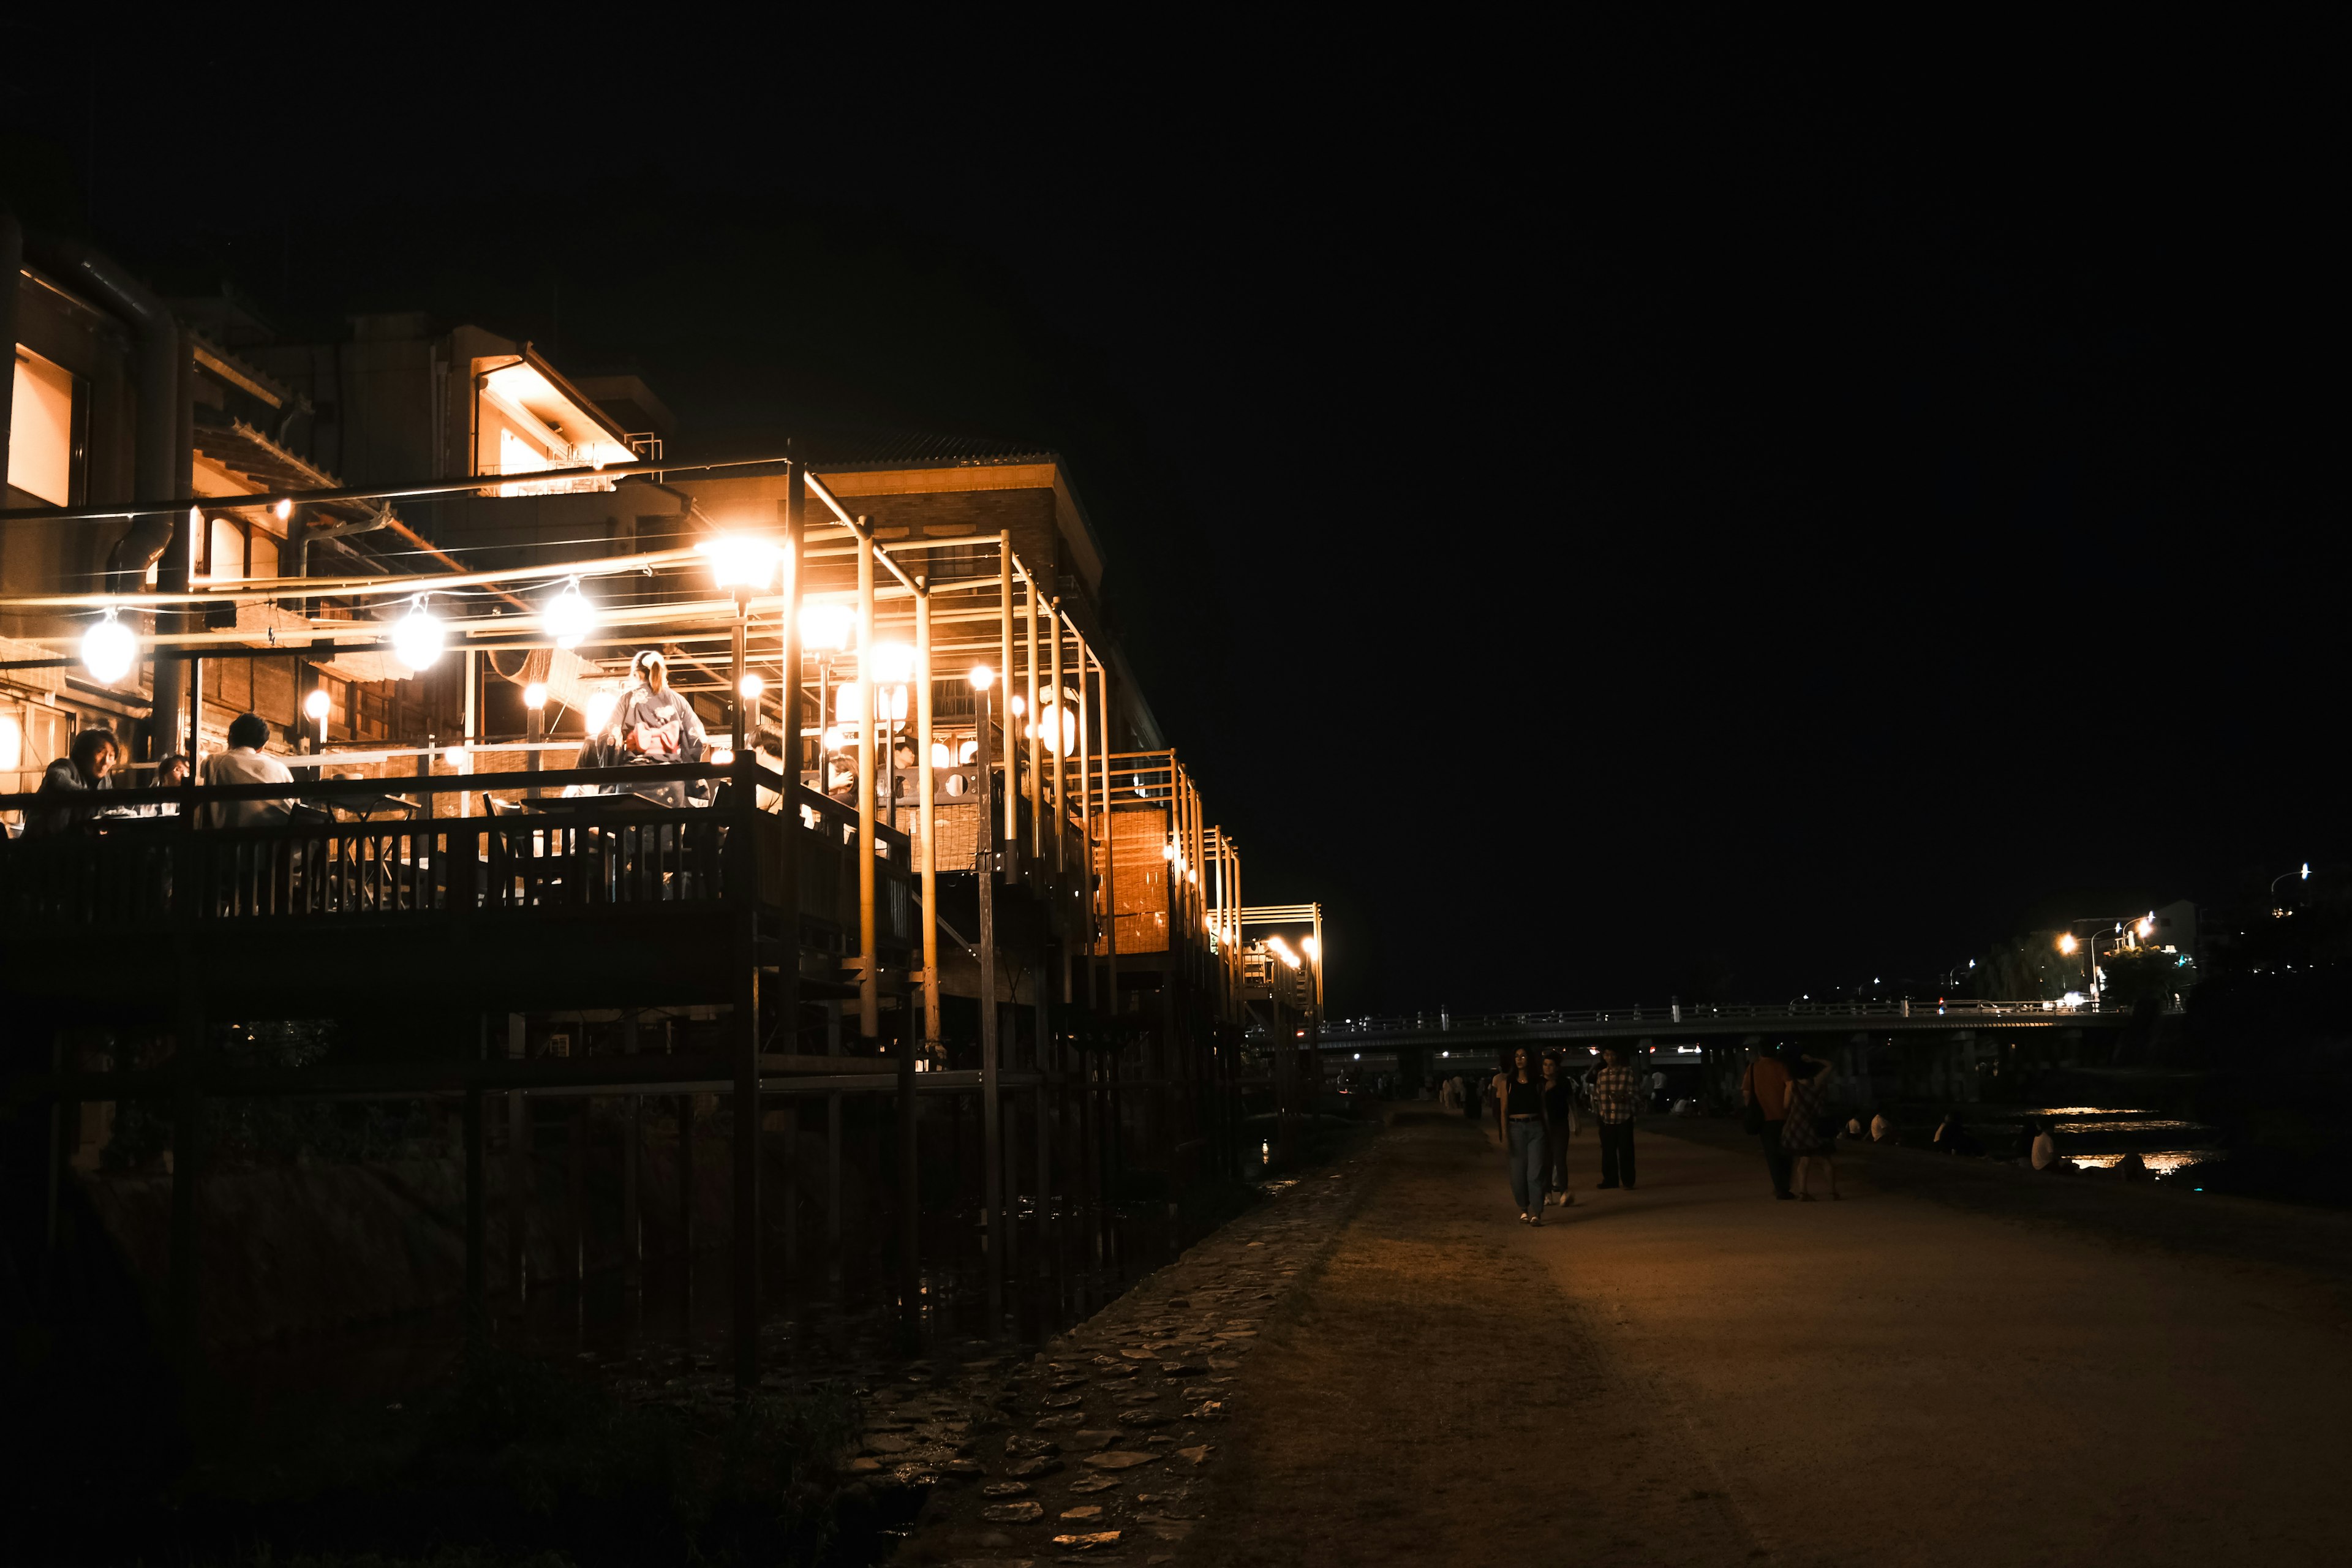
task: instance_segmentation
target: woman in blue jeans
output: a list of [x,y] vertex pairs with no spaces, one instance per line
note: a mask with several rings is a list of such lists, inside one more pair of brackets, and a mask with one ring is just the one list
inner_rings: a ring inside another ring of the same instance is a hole
[[1499,1075],[1496,1085],[1498,1120],[1509,1165],[1511,1186],[1523,1223],[1540,1226],[1549,1171],[1542,1082],[1530,1064],[1528,1052],[1523,1047],[1514,1051],[1510,1068]]

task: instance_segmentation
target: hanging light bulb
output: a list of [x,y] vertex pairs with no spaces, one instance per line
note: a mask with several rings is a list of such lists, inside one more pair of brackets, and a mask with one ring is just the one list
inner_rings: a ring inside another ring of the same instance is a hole
[[290,518],[293,504],[289,499],[281,499],[272,505],[271,510],[276,519],[282,523]]
[[124,678],[136,663],[139,647],[136,634],[120,623],[112,607],[107,608],[104,618],[89,626],[81,642],[81,657],[88,673],[97,683],[110,686]]
[[413,598],[411,612],[395,626],[393,634],[394,651],[398,659],[413,671],[421,671],[434,664],[443,652],[446,635],[446,625],[428,610],[425,594]]
[[803,649],[813,652],[840,652],[848,647],[855,626],[855,615],[848,605],[836,603],[813,602],[803,604],[799,612],[798,622]]
[[766,688],[764,679],[757,673],[748,673],[740,681],[740,695],[747,701],[757,703],[763,695]]
[[594,628],[597,617],[594,607],[581,592],[576,575],[548,603],[542,616],[543,628],[560,647],[568,649],[578,646]]
[[877,685],[900,685],[912,679],[916,665],[916,655],[913,647],[901,643],[878,643],[870,650],[871,677]]

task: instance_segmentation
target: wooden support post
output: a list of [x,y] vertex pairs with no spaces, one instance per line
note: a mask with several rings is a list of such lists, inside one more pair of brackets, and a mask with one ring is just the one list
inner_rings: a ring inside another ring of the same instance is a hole
[[468,1336],[479,1334],[486,1323],[487,1260],[486,1256],[487,1224],[483,1090],[478,1084],[468,1087],[465,1093],[462,1132],[465,1167],[465,1313]]
[[[826,1094],[827,1167],[825,1190],[827,1267],[837,1277],[842,1268],[842,1207],[844,1157],[843,1096],[837,1089]],[[842,1004],[836,999],[824,1003],[826,1017],[826,1055],[838,1057],[841,1049]]]
[[643,1232],[640,1195],[643,1096],[635,1094],[625,1097],[621,1127],[622,1142],[623,1217],[622,1257],[625,1282],[633,1287],[642,1283]]
[[[994,820],[991,725],[992,689],[977,692],[978,772],[982,790],[977,816],[988,829],[983,831],[977,868],[979,983],[982,1037],[982,1163],[984,1194],[983,1229],[991,1337],[1001,1331],[1003,1314],[1003,1218],[999,1114],[1000,1025],[998,1007],[994,906],[998,878],[991,842]],[[1009,795],[1015,763],[1008,742],[1005,763]]]
[[[519,1313],[523,1310],[528,1288],[527,1194],[531,1154],[531,1124],[524,1094],[519,1088],[507,1091],[508,1143],[506,1163],[509,1310]],[[508,1016],[507,1056],[519,1062],[526,1054],[526,1019],[521,1014]]]
[[185,1391],[191,1388],[199,1365],[201,1293],[200,1203],[205,1157],[208,1108],[201,1079],[205,1055],[206,1018],[193,965],[184,963],[175,1021],[175,1069],[174,1118],[172,1134],[173,1180],[171,1193],[171,1321],[173,1358]]
[[1103,810],[1103,897],[1106,945],[1107,1011],[1115,1016],[1123,1010],[1118,986],[1115,814],[1111,808],[1112,795],[1110,763],[1112,717],[1107,668],[1098,658],[1094,661],[1100,691],[1100,720],[1098,725]]
[[[643,1096],[633,1094],[624,1097],[621,1126],[623,1204],[621,1252],[625,1283],[633,1288],[642,1281],[643,1237],[640,1201],[640,1166]],[[623,1021],[623,1054],[633,1057],[640,1052],[639,1020],[633,1013]]]
[[[732,1181],[731,1332],[734,1383],[738,1398],[748,1398],[758,1384],[761,1285],[761,1104],[760,1092],[761,997],[759,891],[755,874],[730,892],[734,942],[730,1051],[733,1059]],[[734,781],[731,830],[739,841],[739,865],[748,866],[758,826],[756,762],[745,740],[745,707],[741,693],[746,670],[748,597],[740,599],[732,636],[731,701]],[[796,948],[796,921],[791,929]],[[790,964],[797,971],[796,951]]]
[[918,723],[919,826],[920,838],[920,895],[923,910],[922,931],[923,998],[922,1046],[926,1055],[935,1058],[940,1055],[940,1007],[935,800],[937,775],[932,764],[934,689],[929,577],[919,578],[916,605],[916,644]]
[[675,1097],[677,1137],[677,1227],[680,1249],[679,1268],[682,1337],[691,1339],[693,1257],[695,1249],[695,1194],[696,1179],[694,1148],[695,1097],[690,1092]]
[[1078,644],[1076,671],[1079,695],[1077,723],[1078,783],[1080,793],[1080,828],[1086,862],[1081,872],[1085,917],[1080,925],[1086,938],[1085,954],[1086,1004],[1090,1012],[1098,1005],[1094,955],[1097,937],[1097,907],[1098,876],[1095,861],[1095,811],[1090,758],[1091,710],[1084,644]]
[[799,1203],[798,1164],[797,1151],[803,1101],[798,1097],[785,1096],[782,1102],[785,1109],[782,1144],[784,1172],[782,1202],[782,1258],[789,1289],[797,1291],[798,1277],[797,1224]]
[[[586,1216],[588,1151],[591,1125],[589,1097],[583,1096],[573,1099],[567,1126],[566,1157],[568,1241],[565,1271],[575,1289],[584,1285],[588,1224]],[[582,1038],[584,1051],[584,1026]]]

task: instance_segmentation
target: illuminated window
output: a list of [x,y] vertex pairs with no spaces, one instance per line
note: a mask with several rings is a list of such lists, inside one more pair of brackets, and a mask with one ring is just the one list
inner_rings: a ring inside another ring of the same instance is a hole
[[547,454],[509,429],[500,429],[499,434],[499,459],[496,472],[502,474],[526,473],[544,469],[551,466]]
[[64,368],[20,346],[16,349],[6,473],[6,484],[53,505],[71,504],[78,468],[75,435],[76,378]]
[[238,579],[246,575],[246,538],[244,530],[236,521],[226,517],[214,517],[210,525],[210,544],[206,563],[207,574],[215,581]]

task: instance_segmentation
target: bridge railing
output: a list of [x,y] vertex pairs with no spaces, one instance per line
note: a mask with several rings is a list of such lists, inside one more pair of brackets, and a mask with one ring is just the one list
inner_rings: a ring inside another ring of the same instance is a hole
[[1749,1022],[1762,1028],[1780,1022],[1853,1018],[1858,1022],[1941,1017],[1986,1020],[2023,1016],[2127,1016],[2130,1006],[2083,1001],[1958,999],[1913,1001],[1798,1001],[1780,1004],[1683,1005],[1473,1016],[1432,1016],[1331,1019],[1322,1030],[1325,1040],[1360,1039],[1392,1035],[1508,1033],[1551,1027],[1589,1027],[1600,1026],[1655,1026],[1661,1029]]

